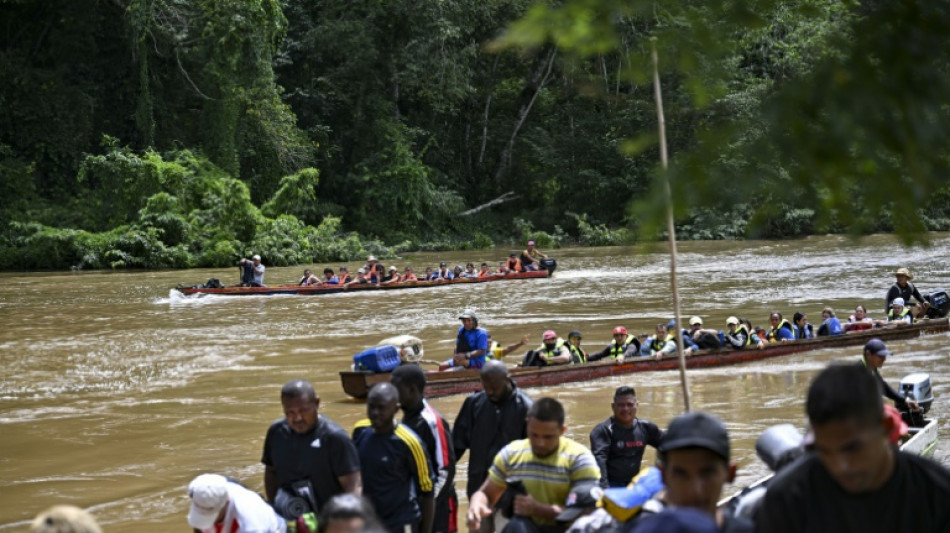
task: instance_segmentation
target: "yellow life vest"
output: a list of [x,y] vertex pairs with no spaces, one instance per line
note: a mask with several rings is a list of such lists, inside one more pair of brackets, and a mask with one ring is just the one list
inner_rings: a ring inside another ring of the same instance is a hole
[[767,334],[766,337],[768,341],[773,342],[779,341],[778,335],[778,331],[784,327],[788,329],[792,333],[792,337],[794,340],[794,333],[795,331],[791,324],[785,319],[783,318],[777,327],[772,328]]
[[900,314],[895,316],[893,308],[887,313],[888,321],[902,320],[909,314],[910,310],[905,306]]
[[547,345],[543,343],[536,349],[543,357],[548,358],[558,356],[560,353],[561,348],[565,345],[565,340],[561,338],[557,338],[557,340],[553,348],[554,349],[548,349]]
[[674,339],[674,335],[668,334],[666,338],[662,341],[658,338],[654,338],[651,344],[651,349],[655,352],[662,350],[666,343]]

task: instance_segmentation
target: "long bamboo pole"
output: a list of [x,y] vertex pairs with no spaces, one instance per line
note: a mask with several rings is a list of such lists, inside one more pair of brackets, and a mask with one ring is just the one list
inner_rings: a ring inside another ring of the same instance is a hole
[[651,52],[653,64],[653,80],[658,122],[662,177],[666,205],[668,237],[670,250],[670,277],[674,308],[674,315],[678,353],[679,368],[685,412],[691,411],[689,389],[686,371],[684,343],[682,333],[679,298],[677,280],[677,252],[671,187],[668,172],[668,159],[665,127],[665,123],[658,65],[658,56],[656,46],[656,37],[651,37]]

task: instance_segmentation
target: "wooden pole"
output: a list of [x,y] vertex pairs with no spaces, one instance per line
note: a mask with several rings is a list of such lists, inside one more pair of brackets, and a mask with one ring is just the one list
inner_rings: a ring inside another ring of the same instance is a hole
[[674,308],[674,315],[678,353],[679,367],[685,413],[690,411],[690,398],[688,381],[685,369],[685,354],[680,315],[680,307],[677,280],[677,254],[672,195],[668,172],[668,159],[665,128],[665,123],[658,65],[658,56],[656,46],[656,37],[651,37],[651,51],[653,66],[653,78],[655,98],[657,110],[662,176],[666,204],[668,237],[670,250],[670,277]]

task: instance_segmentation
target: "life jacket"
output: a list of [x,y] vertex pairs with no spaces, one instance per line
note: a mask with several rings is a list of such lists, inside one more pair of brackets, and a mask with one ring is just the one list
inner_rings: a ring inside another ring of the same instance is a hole
[[308,281],[310,277],[308,276],[303,276],[298,284],[298,286],[308,286],[310,285],[309,281]]
[[494,359],[494,354],[496,350],[501,346],[497,341],[491,341],[486,354],[486,361]]
[[611,340],[610,346],[608,348],[608,356],[612,359],[616,359],[620,356],[622,356],[630,344],[639,344],[635,337],[629,333],[626,338],[622,343],[618,345],[615,339]]
[[418,281],[418,280],[417,276],[413,273],[408,273],[410,274],[404,274],[401,279],[401,281],[405,282],[412,281]]
[[655,352],[662,350],[666,343],[674,339],[674,335],[668,334],[665,339],[661,340],[657,337],[652,341],[650,345],[651,349]]
[[543,343],[535,350],[545,357],[554,357],[559,355],[561,349],[565,344],[565,340],[561,338],[557,338],[556,342],[553,348],[549,349],[546,344]]
[[778,331],[783,328],[788,329],[792,334],[794,340],[795,336],[795,329],[787,320],[783,318],[777,327],[771,329],[766,335],[766,339],[771,342],[775,342],[779,340],[778,335]]
[[347,283],[352,280],[352,276],[348,273],[339,277],[339,284],[343,284]]
[[874,325],[875,324],[862,321],[857,321],[853,314],[849,318],[849,331],[861,331],[866,330],[873,329]]
[[511,272],[519,272],[523,271],[522,262],[517,258],[513,258],[509,257],[506,264],[506,268]]
[[[909,315],[910,311],[909,307],[904,307],[900,315],[895,316],[893,308],[887,313],[888,321],[902,320]],[[913,317],[911,315],[911,322],[913,321]]]
[[587,354],[581,349],[568,342],[567,346],[571,354],[571,364],[578,364],[587,363]]
[[744,324],[740,324],[737,328],[736,333],[737,335],[739,331],[745,331],[746,336],[746,340],[744,346],[748,346],[752,344],[752,335]]

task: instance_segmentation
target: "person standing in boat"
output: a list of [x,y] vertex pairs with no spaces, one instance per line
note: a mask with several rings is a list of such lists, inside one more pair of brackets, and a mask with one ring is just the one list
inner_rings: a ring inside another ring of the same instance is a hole
[[[453,443],[457,459],[461,459],[465,452],[469,451],[466,491],[469,500],[485,481],[495,455],[510,442],[527,437],[526,421],[527,413],[533,403],[530,397],[518,388],[510,378],[508,368],[501,361],[489,361],[481,370],[480,378],[483,390],[468,396],[464,401],[454,422]],[[481,521],[482,531],[486,533],[494,531],[493,520],[487,519]]]
[[370,500],[389,533],[432,533],[433,529],[435,476],[425,446],[418,435],[404,424],[396,422],[395,416],[400,407],[397,389],[390,382],[382,382],[373,386],[368,393],[366,406],[367,418],[356,423],[353,432],[353,440],[359,453],[362,474],[365,484],[363,494]]
[[900,268],[892,274],[896,277],[896,281],[889,289],[886,296],[885,313],[889,313],[892,308],[892,304],[894,300],[900,298],[906,306],[910,307],[914,305],[911,301],[911,298],[915,298],[920,305],[920,309],[916,316],[919,318],[924,317],[931,304],[923,298],[917,288],[910,282],[913,278],[908,268]]
[[817,375],[808,389],[806,411],[812,434],[811,452],[778,473],[771,481],[755,517],[757,531],[773,533],[824,533],[913,531],[950,532],[950,472],[942,465],[914,454],[899,451],[889,440],[895,419],[885,414],[878,380],[860,364],[832,364]]
[[238,262],[242,269],[241,286],[256,287],[262,287],[265,270],[265,266],[261,262],[261,257],[258,255],[253,255],[252,259],[243,258]]
[[884,342],[877,338],[872,338],[865,345],[861,361],[879,383],[884,396],[893,401],[895,406],[901,411],[911,411],[915,412],[919,411],[919,407],[916,401],[910,398],[905,398],[899,394],[884,380],[879,371],[885,363],[887,356],[891,355]]
[[456,466],[456,458],[449,424],[442,415],[425,400],[426,373],[416,364],[399,365],[392,373],[391,382],[398,390],[400,407],[403,412],[402,422],[419,436],[426,448],[436,476],[434,492],[435,504],[433,525],[432,529],[433,533],[454,533],[458,530],[457,521],[458,501],[454,485]]
[[766,334],[766,340],[769,342],[781,342],[795,340],[794,327],[787,320],[783,318],[781,312],[775,311],[770,314],[769,320],[771,328]]
[[529,240],[527,244],[527,248],[521,252],[520,259],[519,257],[522,266],[525,271],[535,271],[539,270],[539,264],[542,259],[547,259],[548,256],[535,247],[535,241]]
[[310,382],[295,378],[282,387],[280,397],[285,417],[273,423],[267,431],[261,460],[264,465],[264,487],[267,500],[273,504],[280,490],[295,496],[295,486],[308,485],[318,508],[335,495],[346,492],[361,493],[362,485],[359,460],[356,448],[346,432],[332,420],[318,414],[320,400]]
[[634,335],[628,334],[627,329],[623,326],[618,326],[613,329],[612,333],[613,339],[604,349],[596,353],[590,353],[588,356],[588,362],[592,362],[608,358],[612,359],[618,363],[622,363],[625,359],[635,357],[640,351],[640,342]]
[[650,421],[637,418],[638,402],[635,389],[629,386],[621,386],[615,391],[611,405],[613,416],[597,425],[590,434],[590,446],[601,472],[600,484],[602,488],[619,487],[626,487],[639,471],[646,444],[655,448],[659,445],[663,432]]

